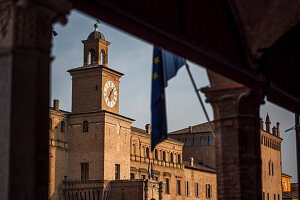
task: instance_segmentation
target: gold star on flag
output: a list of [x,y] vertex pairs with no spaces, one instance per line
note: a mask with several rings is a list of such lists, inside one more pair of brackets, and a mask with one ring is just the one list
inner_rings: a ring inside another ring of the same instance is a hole
[[157,72],[154,72],[153,74],[153,78],[154,80],[158,77]]
[[154,58],[154,63],[157,64],[160,62],[159,57],[160,56],[158,56]]

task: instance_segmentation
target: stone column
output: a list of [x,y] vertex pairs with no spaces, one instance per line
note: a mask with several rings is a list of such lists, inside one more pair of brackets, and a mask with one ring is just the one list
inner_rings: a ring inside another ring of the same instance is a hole
[[49,145],[48,127],[49,95],[49,73],[52,24],[63,17],[70,9],[70,3],[69,5],[62,1],[56,2],[55,0],[56,5],[50,1],[34,1],[26,0],[12,1],[7,0],[0,3],[0,116],[0,199],[6,200],[11,199],[27,199],[36,200],[48,198],[48,159],[49,155],[48,151]]
[[215,142],[216,150],[217,183],[218,199],[227,200],[240,200],[244,199],[253,200],[261,199],[261,165],[260,142],[260,127],[259,108],[263,99],[262,95],[251,90],[240,84],[227,79],[211,72],[208,72],[211,84],[211,88],[203,88],[202,91],[206,94],[207,102],[211,103],[214,113],[214,124],[216,136]]

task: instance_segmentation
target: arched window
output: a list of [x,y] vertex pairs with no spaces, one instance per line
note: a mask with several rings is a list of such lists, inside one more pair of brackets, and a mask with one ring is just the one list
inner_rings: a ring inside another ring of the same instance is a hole
[[196,145],[196,141],[194,137],[193,138],[193,147],[197,146]]
[[65,122],[63,121],[61,121],[61,127],[60,125],[61,130],[60,130],[63,134],[65,131]]
[[106,54],[105,56],[105,52],[102,48],[101,53],[101,64],[104,65],[105,65],[105,60]]
[[83,123],[83,132],[88,132],[88,123],[89,122],[85,121]]
[[274,172],[273,161],[271,164],[272,172],[272,176],[274,176]]
[[155,159],[158,160],[158,152],[159,151],[155,150]]
[[181,156],[182,155],[178,154],[178,163],[181,163]]
[[209,135],[208,140],[208,146],[211,146],[212,144],[211,137]]
[[173,164],[174,160],[173,157],[173,153],[171,153],[170,156],[170,160]]
[[271,175],[271,161],[269,161],[269,175]]
[[164,150],[163,153],[163,161],[166,161],[166,154]]
[[188,146],[189,145],[188,138],[186,138],[185,141],[185,146]]
[[49,130],[52,130],[52,120],[53,119],[49,118]]
[[150,158],[149,152],[149,148],[147,146],[146,151],[146,158]]
[[90,49],[89,52],[89,64],[94,64],[96,59],[95,58],[95,50],[94,49]]
[[202,135],[200,138],[200,146],[204,146],[204,141]]
[[136,146],[137,145],[133,144],[133,154],[136,155]]

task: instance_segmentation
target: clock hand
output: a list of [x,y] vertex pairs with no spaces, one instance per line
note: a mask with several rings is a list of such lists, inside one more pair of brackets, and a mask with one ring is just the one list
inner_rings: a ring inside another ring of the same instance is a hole
[[114,89],[113,89],[110,91],[109,98],[111,102],[111,95]]

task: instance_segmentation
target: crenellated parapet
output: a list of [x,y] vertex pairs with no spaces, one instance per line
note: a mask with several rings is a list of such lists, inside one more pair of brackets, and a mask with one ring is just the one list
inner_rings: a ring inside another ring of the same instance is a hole
[[274,125],[271,130],[271,123],[270,118],[267,112],[266,120],[265,121],[266,127],[264,127],[264,122],[261,118],[260,123],[260,130],[264,131],[265,132],[269,133],[275,136],[280,137],[280,124],[281,123],[277,122],[275,127]]
[[[281,123],[277,122],[275,127],[274,125],[271,130],[271,123],[269,115],[267,114],[265,122],[261,119],[260,122],[260,129],[261,145],[271,148],[275,150],[281,151],[281,141],[282,139],[280,137],[280,124]],[[264,123],[267,126],[265,127],[264,128]]]

